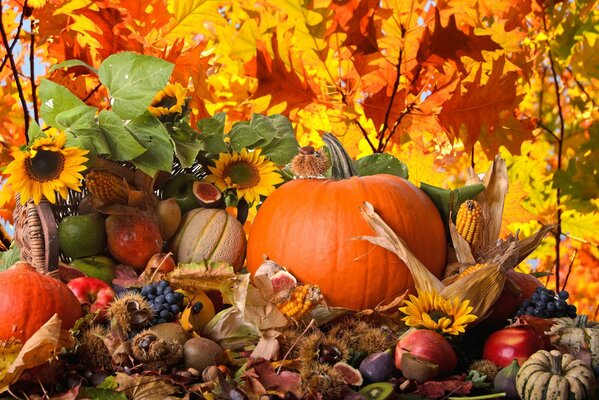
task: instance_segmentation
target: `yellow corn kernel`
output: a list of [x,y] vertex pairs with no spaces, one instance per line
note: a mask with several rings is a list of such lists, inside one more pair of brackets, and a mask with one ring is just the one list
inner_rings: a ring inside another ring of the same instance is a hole
[[481,269],[487,265],[485,264],[484,264],[478,263],[480,264],[476,264],[467,268],[459,274],[456,280],[463,278],[463,277],[471,274]]
[[85,175],[85,183],[90,193],[103,202],[108,203],[123,204],[127,204],[129,197],[128,190],[128,186],[124,178],[118,176],[107,171],[99,170],[92,170]]
[[315,285],[297,285],[289,297],[281,303],[277,304],[277,308],[289,319],[299,320],[310,313],[317,303],[321,301],[323,297],[319,287]]
[[483,221],[482,210],[480,204],[473,200],[468,200],[462,204],[458,211],[456,219],[456,228],[458,233],[469,243],[471,247],[476,247],[479,243],[483,228],[484,219]]

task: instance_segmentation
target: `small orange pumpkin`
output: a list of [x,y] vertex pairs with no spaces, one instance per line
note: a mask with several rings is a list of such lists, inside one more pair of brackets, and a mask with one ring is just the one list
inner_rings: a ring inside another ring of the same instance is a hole
[[446,257],[446,240],[444,226],[436,207],[426,194],[408,181],[396,176],[386,174],[358,177],[352,161],[336,138],[329,133],[322,136],[330,151],[333,170],[333,179],[297,179],[284,184],[273,192],[260,207],[251,227],[247,250],[249,272],[254,273],[261,264],[264,256],[284,266],[302,282],[320,285],[328,305],[346,307],[359,310],[373,307],[382,302],[389,301],[414,285],[411,274],[403,262],[393,253],[362,240],[352,240],[358,236],[375,234],[360,215],[359,207],[366,201],[370,202],[385,221],[407,244],[411,250],[435,276],[440,277],[445,267]]
[[62,322],[62,329],[70,329],[82,315],[81,307],[77,298],[65,284],[54,278],[38,273],[32,266],[25,262],[18,262],[7,270],[0,272],[0,340],[6,341],[12,337],[19,340],[23,343],[28,339],[56,313]]

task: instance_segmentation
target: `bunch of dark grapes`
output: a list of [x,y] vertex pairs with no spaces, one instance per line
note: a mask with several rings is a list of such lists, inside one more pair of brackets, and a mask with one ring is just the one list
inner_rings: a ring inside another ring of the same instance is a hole
[[575,318],[577,314],[577,310],[575,305],[569,305],[566,301],[569,297],[569,293],[564,290],[556,294],[555,292],[544,287],[537,287],[535,291],[530,298],[522,302],[516,314],[516,316],[528,315],[543,318],[566,317]]
[[184,308],[184,297],[182,293],[173,290],[168,281],[162,280],[142,287],[141,294],[150,304],[154,312],[154,318],[152,322],[152,325],[168,322],[172,322],[176,320],[177,316]]

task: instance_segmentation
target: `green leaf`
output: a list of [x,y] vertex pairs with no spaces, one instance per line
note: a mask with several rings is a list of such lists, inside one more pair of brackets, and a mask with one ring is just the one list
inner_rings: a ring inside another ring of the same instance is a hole
[[21,257],[20,250],[14,242],[13,245],[6,251],[0,252],[0,271],[6,270],[20,260]]
[[194,130],[186,123],[172,128],[171,137],[175,147],[175,153],[179,162],[183,168],[188,168],[192,166],[199,152],[202,148],[203,144],[197,139],[198,133]]
[[146,152],[132,160],[135,166],[150,176],[154,176],[156,172],[160,170],[170,172],[172,169],[174,150],[171,138],[159,119],[147,112],[140,116],[126,123],[125,126],[133,135],[147,150]]
[[408,180],[408,169],[405,164],[391,154],[372,154],[359,159],[354,163],[359,176],[364,176],[382,174],[389,174],[398,176]]
[[28,131],[28,132],[29,143],[32,143],[37,139],[43,136],[44,136],[44,134],[39,125],[35,121],[31,121]]
[[118,392],[112,389],[107,389],[92,387],[83,387],[79,395],[79,398],[89,398],[97,400],[127,400],[127,396],[122,392]]
[[174,64],[155,57],[137,54],[132,52],[123,52],[109,56],[104,60],[99,69],[99,79],[108,89],[111,97],[113,111],[124,119],[132,119],[144,113],[157,92],[164,88],[170,77]]
[[254,113],[250,121],[250,126],[256,131],[257,135],[261,138],[258,142],[254,143],[254,147],[263,147],[271,142],[276,137],[277,130],[271,119],[263,115]]
[[104,133],[97,124],[90,124],[89,126],[77,128],[74,138],[81,144],[78,147],[84,148],[95,154],[110,156],[111,152],[111,149],[109,144],[105,137]]
[[292,158],[296,155],[299,147],[300,147],[295,136],[295,132],[291,123],[285,116],[277,114],[267,117],[271,121],[276,130],[273,140],[268,144],[262,147],[262,154],[266,156],[276,164],[279,165],[284,165],[290,162]]
[[202,119],[198,122],[197,126],[200,132],[199,136],[202,146],[202,150],[207,154],[208,158],[212,158],[220,153],[229,151],[229,149],[224,141],[224,137],[225,113],[220,112],[212,117]]
[[88,69],[92,72],[97,75],[98,74],[98,70],[92,66],[88,64],[83,61],[77,59],[73,59],[71,60],[67,60],[55,65],[51,67],[47,74],[49,74],[55,71],[56,70],[63,68],[68,68],[76,66],[80,66],[84,67]]
[[125,127],[121,118],[114,112],[106,110],[101,110],[98,120],[98,124],[104,135],[105,140],[109,147],[110,151],[110,158],[114,160],[122,160],[126,161],[131,160],[141,155],[147,151]]
[[80,105],[64,111],[63,111],[56,115],[56,127],[65,130],[73,132],[80,127],[86,127],[92,124],[94,118],[97,112],[97,108],[85,105]]
[[41,102],[40,114],[43,120],[49,125],[59,127],[57,125],[56,116],[62,112],[80,106],[85,106],[85,103],[63,86],[43,78],[39,88],[39,95]]
[[231,147],[234,151],[239,152],[244,148],[248,148],[253,147],[252,145],[260,141],[261,138],[254,128],[250,126],[248,122],[244,121],[245,122],[239,122],[234,124],[229,134]]

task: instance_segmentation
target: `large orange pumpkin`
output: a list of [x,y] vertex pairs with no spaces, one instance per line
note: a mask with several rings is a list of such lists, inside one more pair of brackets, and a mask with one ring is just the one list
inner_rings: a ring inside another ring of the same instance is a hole
[[391,300],[413,286],[411,274],[403,262],[395,255],[387,250],[363,240],[352,240],[358,236],[375,234],[362,218],[358,209],[367,200],[391,228],[404,239],[411,250],[437,278],[444,270],[446,258],[446,241],[443,223],[436,207],[426,194],[405,179],[387,174],[360,177],[356,175],[352,161],[340,144],[331,134],[325,134],[324,139],[330,150],[334,175],[332,179],[297,179],[286,183],[274,191],[260,207],[250,230],[247,252],[249,272],[254,273],[261,264],[264,256],[284,266],[302,282],[320,285],[328,305],[346,307],[358,310],[375,307],[379,303]]
[[81,307],[77,298],[65,284],[53,278],[39,273],[30,265],[24,262],[19,262],[10,268],[0,273],[0,340],[5,341],[12,337],[18,339],[23,343],[29,338],[56,313],[62,322],[62,329],[70,329],[82,315]]

